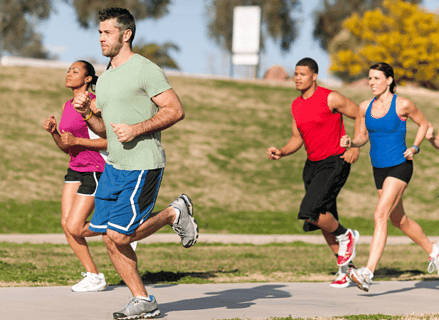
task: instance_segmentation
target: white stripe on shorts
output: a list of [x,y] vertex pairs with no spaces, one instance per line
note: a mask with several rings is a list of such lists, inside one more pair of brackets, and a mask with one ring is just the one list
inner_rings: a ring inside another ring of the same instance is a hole
[[134,196],[135,196],[140,184],[142,177],[144,173],[144,170],[142,170],[139,175],[136,186],[130,198],[131,208],[132,208],[133,216],[129,224],[125,227],[114,224],[110,222],[108,224],[115,228],[120,229],[124,231],[128,231],[131,226],[134,222],[138,214],[137,213],[136,207],[134,201]]

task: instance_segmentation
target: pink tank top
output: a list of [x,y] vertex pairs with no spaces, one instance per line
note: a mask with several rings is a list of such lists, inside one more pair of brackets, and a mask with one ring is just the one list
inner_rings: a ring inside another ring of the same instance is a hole
[[335,155],[343,154],[346,150],[340,146],[340,139],[345,133],[342,116],[340,113],[332,113],[329,108],[327,100],[331,90],[318,86],[313,95],[307,99],[304,99],[300,96],[293,101],[291,110],[298,129],[303,139],[309,160],[314,161],[319,161]]
[[[105,165],[105,161],[99,151],[89,150],[82,146],[73,146],[69,148],[70,161],[68,166],[73,170],[80,172],[103,172]],[[65,105],[59,125],[60,133],[64,132],[69,132],[76,137],[90,139],[90,134],[89,129],[85,121],[79,113],[74,108],[72,104],[72,100],[69,100]],[[93,99],[97,96],[90,93],[90,98]]]

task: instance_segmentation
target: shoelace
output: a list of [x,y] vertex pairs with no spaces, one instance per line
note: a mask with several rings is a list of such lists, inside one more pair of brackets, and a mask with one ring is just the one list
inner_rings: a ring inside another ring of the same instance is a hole
[[437,258],[435,259],[430,257],[430,262],[428,266],[427,270],[429,273],[433,273],[435,270],[435,269],[439,271],[438,268],[438,267],[435,262],[435,261]]

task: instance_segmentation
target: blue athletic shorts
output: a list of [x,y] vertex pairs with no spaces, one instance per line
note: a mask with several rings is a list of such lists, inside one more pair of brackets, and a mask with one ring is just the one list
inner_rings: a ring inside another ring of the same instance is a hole
[[133,233],[151,214],[155,205],[163,174],[163,168],[151,170],[135,170],[131,171],[115,169],[112,165],[106,164],[95,196],[95,210],[89,226],[90,230],[95,232],[104,233],[109,229],[128,235]]

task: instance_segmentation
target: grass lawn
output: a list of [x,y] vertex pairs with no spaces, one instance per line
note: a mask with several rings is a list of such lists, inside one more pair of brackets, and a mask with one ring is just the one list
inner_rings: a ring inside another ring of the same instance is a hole
[[[139,263],[139,271],[145,284],[168,283],[178,284],[185,283],[284,282],[327,282],[332,281],[338,268],[335,259],[326,245],[313,245],[300,242],[283,244],[254,245],[210,244],[197,243],[192,249],[185,249],[179,244],[139,244],[137,251]],[[80,273],[84,269],[68,245],[0,243],[0,286],[31,286],[72,285],[81,279]],[[428,258],[421,248],[415,245],[406,245],[402,246],[387,246],[379,267],[374,276],[374,280],[439,280],[436,273],[431,274],[427,273]],[[104,273],[109,285],[117,285],[122,284],[119,276],[114,269],[109,258],[104,244],[100,242],[91,242],[89,248],[100,272]],[[368,259],[369,245],[359,245],[355,262],[359,266],[364,265]],[[408,256],[412,257],[409,259],[401,259]]]
[[[298,94],[291,83],[286,84],[170,77],[170,82],[182,101],[186,114],[185,120],[163,132],[162,139],[167,155],[167,165],[156,208],[163,209],[182,192],[189,194],[195,205],[195,215],[202,233],[273,234],[302,234],[301,223],[295,218],[304,193],[301,175],[306,155],[304,149],[279,161],[268,160],[265,150],[271,146],[283,147],[291,135],[290,103]],[[64,86],[65,70],[18,67],[1,67],[0,72],[0,223],[0,233],[60,233],[60,205],[63,183],[69,160],[55,145],[51,137],[42,127],[44,119],[53,114],[59,122],[63,104],[73,96]],[[293,243],[258,246],[246,245],[200,244],[188,251],[176,244],[138,245],[139,267],[144,283],[201,283],[295,281],[332,281],[337,270],[334,258],[326,246]],[[72,285],[79,280],[82,267],[68,246],[0,243],[0,286],[35,286]],[[439,187],[437,181],[439,170],[437,163],[438,151],[425,141],[415,159],[415,173],[404,196],[406,214],[418,221],[427,235],[439,236]],[[373,233],[373,214],[377,201],[367,147],[361,149],[360,158],[352,167],[350,176],[339,197],[339,213],[343,224],[359,230],[365,236]],[[416,246],[387,246],[374,280],[411,279],[438,280],[436,275],[427,274],[425,253]],[[399,88],[399,94],[412,100],[418,106],[435,128],[439,128],[439,92]],[[109,284],[118,285],[121,280],[113,268],[103,243],[91,243],[90,249],[101,272],[105,273]],[[344,87],[336,89],[358,103],[372,96],[367,87]],[[437,315],[397,317],[381,315],[343,317],[338,319],[438,319]],[[366,262],[368,245],[359,245],[356,263],[360,265]],[[408,121],[407,145],[411,145],[416,131],[416,124]],[[353,121],[345,119],[346,132],[353,134]],[[389,235],[402,235],[394,228],[389,228]],[[172,232],[169,227],[160,232]],[[292,318],[271,318],[278,320]]]

